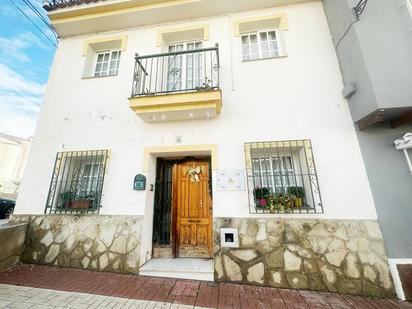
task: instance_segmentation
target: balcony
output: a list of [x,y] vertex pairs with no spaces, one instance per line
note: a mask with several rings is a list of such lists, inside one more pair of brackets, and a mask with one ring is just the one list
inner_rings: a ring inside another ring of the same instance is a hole
[[136,54],[131,97],[129,99],[129,106],[145,123],[215,118],[220,113],[222,102],[219,80],[219,52],[217,44],[214,48],[197,49],[142,56]]

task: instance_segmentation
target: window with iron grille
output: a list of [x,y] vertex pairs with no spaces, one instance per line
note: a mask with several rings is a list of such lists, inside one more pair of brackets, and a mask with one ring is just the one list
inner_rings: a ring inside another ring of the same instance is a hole
[[245,143],[245,148],[248,188],[249,192],[249,205],[250,213],[323,213],[323,209],[321,199],[312,148],[310,140],[294,140],[289,141],[255,142]]
[[46,206],[45,213],[98,213],[101,206],[102,191],[109,150],[94,150],[92,151],[81,151],[61,152],[57,153]]

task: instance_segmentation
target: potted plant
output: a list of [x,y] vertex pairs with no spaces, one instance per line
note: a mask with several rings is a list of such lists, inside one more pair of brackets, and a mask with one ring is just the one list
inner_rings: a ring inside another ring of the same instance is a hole
[[96,199],[96,197],[94,193],[93,192],[87,195],[83,196],[76,196],[75,192],[68,191],[63,193],[62,193],[60,197],[62,201],[61,207],[67,209],[88,209],[92,207]]
[[269,207],[271,213],[282,212],[289,212],[295,207],[294,198],[291,196],[287,194],[283,193],[276,193],[274,194],[270,194],[268,198],[268,209]]
[[294,206],[297,207],[301,207],[303,206],[304,194],[305,196],[303,187],[297,186],[292,186],[288,188],[287,192],[294,200]]
[[270,193],[269,189],[267,187],[259,188],[261,187],[256,187],[253,192],[255,201],[257,207],[263,207],[263,208],[267,206],[267,199]]
[[74,193],[70,191],[65,191],[67,192],[61,193],[60,198],[62,202],[61,207],[62,208],[72,208],[72,203],[75,197],[75,195]]

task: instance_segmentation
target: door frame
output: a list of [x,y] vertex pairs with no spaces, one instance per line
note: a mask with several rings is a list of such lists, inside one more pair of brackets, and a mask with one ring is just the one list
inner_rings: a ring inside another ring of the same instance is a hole
[[209,167],[209,188],[210,200],[211,206],[209,210],[210,212],[210,230],[209,230],[211,237],[210,239],[209,250],[210,255],[212,256],[213,242],[213,198],[212,175],[212,155],[202,155],[200,156],[170,157],[164,157],[161,159],[169,161],[173,163],[172,174],[172,194],[171,217],[171,227],[170,242],[172,249],[172,256],[176,259],[179,255],[179,236],[177,230],[177,207],[178,209],[177,192],[178,187],[177,184],[177,165],[181,163],[192,161],[207,162]]

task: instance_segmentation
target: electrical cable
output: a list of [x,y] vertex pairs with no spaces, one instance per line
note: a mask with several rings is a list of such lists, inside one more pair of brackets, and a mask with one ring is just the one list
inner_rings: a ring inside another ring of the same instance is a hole
[[359,0],[358,4],[352,9],[356,17],[345,29],[337,41],[335,45],[335,48],[337,48],[354,23],[358,22],[360,17],[364,11],[366,6],[368,2],[368,0]]
[[31,0],[23,0],[26,5],[38,16],[41,20],[52,32],[57,42],[58,42],[58,37],[54,30],[47,20],[30,1]]
[[49,36],[44,33],[31,19],[25,12],[21,9],[20,8],[13,0],[8,0],[12,3],[33,25],[54,47],[57,47],[57,45],[51,40]]

